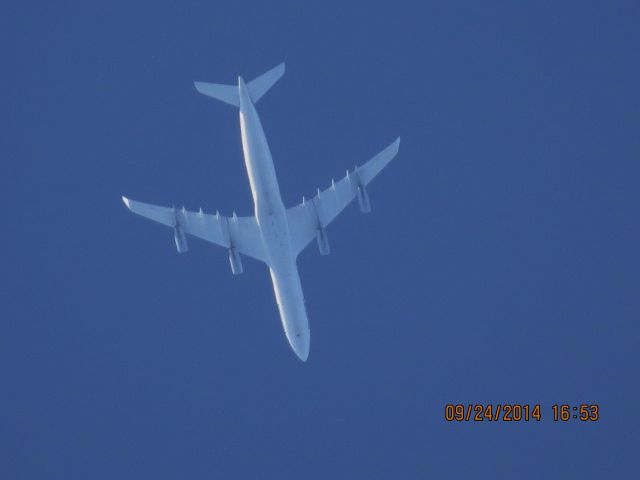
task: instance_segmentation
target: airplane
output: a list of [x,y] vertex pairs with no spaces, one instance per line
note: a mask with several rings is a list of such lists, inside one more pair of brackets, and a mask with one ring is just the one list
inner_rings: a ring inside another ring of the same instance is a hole
[[288,342],[299,359],[306,363],[310,348],[310,328],[297,263],[298,256],[315,238],[321,255],[329,255],[330,249],[326,228],[351,201],[357,198],[361,212],[367,213],[372,210],[366,187],[372,180],[398,153],[400,137],[361,166],[357,166],[338,182],[332,180],[330,186],[309,199],[303,198],[301,204],[286,209],[281,195],[271,154],[255,105],[260,99],[284,74],[285,67],[283,63],[246,84],[240,75],[236,86],[199,82],[193,82],[198,92],[238,108],[244,158],[254,203],[254,215],[225,217],[218,213],[208,214],[201,209],[197,212],[148,204],[122,197],[123,202],[130,211],[173,229],[177,251],[182,254],[188,250],[186,234],[214,243],[227,249],[233,275],[243,273],[241,254],[265,263],[269,269],[281,321]]

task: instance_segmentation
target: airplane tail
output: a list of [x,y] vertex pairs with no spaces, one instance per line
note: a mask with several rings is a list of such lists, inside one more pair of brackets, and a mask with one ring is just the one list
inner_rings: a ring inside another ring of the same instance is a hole
[[[239,87],[234,85],[228,85],[200,82],[195,81],[194,84],[196,88],[201,94],[217,99],[234,106],[240,107]],[[285,64],[282,63],[246,84],[251,100],[255,104],[280,78],[284,74]]]

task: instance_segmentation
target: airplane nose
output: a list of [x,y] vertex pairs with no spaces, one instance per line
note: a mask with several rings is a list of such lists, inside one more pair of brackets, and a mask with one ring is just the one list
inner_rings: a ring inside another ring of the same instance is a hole
[[293,349],[297,356],[305,363],[308,358],[310,347],[310,337],[309,333],[305,334],[301,333],[294,334],[291,342],[290,342]]

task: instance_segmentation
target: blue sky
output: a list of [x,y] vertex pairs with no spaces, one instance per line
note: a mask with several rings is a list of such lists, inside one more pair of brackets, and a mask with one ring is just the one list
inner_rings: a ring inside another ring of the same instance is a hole
[[[0,20],[3,92],[0,113],[1,195],[3,211],[0,343],[0,477],[13,479],[78,478],[541,478],[631,478],[639,450],[638,391],[638,219],[640,75],[637,52],[640,9],[637,2],[319,2],[113,2],[18,3],[5,6]],[[151,202],[247,215],[253,209],[242,158],[237,111],[195,93],[192,80],[233,82],[239,73],[250,79],[283,60],[288,72],[258,105],[286,204],[294,204],[402,135],[400,155],[370,186],[373,213],[364,217],[352,206],[329,229],[332,255],[321,258],[313,245],[298,259],[312,328],[310,362],[302,365],[290,350],[281,328],[266,268],[246,259],[244,276],[232,277],[225,251],[192,239],[188,255],[176,254],[171,232],[127,213],[120,195]],[[544,419],[538,423],[446,423],[445,403],[542,403]],[[552,422],[552,403],[599,403],[603,419],[593,424]]]

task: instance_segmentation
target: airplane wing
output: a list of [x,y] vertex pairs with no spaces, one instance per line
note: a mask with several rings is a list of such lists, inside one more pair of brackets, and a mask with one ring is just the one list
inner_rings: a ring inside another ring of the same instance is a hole
[[132,212],[174,229],[177,249],[181,253],[187,250],[185,234],[191,235],[229,249],[234,249],[238,252],[263,262],[268,263],[267,255],[264,248],[260,231],[255,217],[227,217],[217,214],[213,215],[202,212],[193,212],[182,209],[158,206],[136,201],[123,197],[123,202]]
[[362,213],[368,213],[371,209],[368,195],[365,187],[396,155],[399,149],[400,137],[390,145],[363,165],[346,174],[344,178],[337,182],[332,181],[331,186],[321,192],[318,188],[318,194],[310,200],[305,200],[300,204],[287,210],[287,214],[293,250],[297,256],[313,239],[317,237],[322,254],[328,253],[328,242],[325,250],[322,245],[327,240],[323,229],[357,196]]

